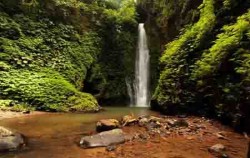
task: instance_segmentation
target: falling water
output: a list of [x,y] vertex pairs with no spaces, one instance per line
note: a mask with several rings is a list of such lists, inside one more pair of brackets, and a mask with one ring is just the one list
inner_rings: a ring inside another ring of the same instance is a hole
[[135,87],[134,85],[135,91],[135,103],[136,107],[148,107],[149,105],[149,100],[148,98],[149,94],[148,90],[149,76],[149,59],[150,61],[149,51],[147,43],[146,30],[145,32],[144,24],[140,22],[138,30],[139,29],[138,48],[136,58],[136,68],[135,77],[136,75],[135,82]]
[[130,100],[130,106],[133,106],[135,101],[134,102],[133,92],[133,88],[132,90],[133,87],[131,85],[131,80],[130,82],[129,78],[126,78],[125,80],[127,88],[127,92],[129,96]]

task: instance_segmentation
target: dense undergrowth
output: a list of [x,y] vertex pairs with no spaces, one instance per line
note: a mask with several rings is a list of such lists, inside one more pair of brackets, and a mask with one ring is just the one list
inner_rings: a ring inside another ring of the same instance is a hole
[[[58,0],[50,0],[42,1],[34,0],[30,1],[22,0],[4,0],[0,2],[0,97],[2,109],[28,109],[62,111],[93,111],[98,110],[99,106],[95,98],[90,94],[80,91],[85,90],[94,94],[98,94],[100,98],[106,97],[107,99],[114,97],[118,98],[126,95],[125,78],[132,71],[131,66],[132,59],[125,57],[134,53],[136,34],[136,19],[134,4],[132,1],[117,3],[110,1],[105,2],[101,1],[82,1],[74,0],[70,1]],[[114,89],[115,85],[120,85],[120,89]]]
[[[190,113],[216,117],[221,119],[225,122],[245,130],[249,130],[248,124],[250,123],[249,112],[250,114],[249,89],[250,85],[249,74],[249,47],[250,41],[249,37],[250,23],[250,19],[249,0],[243,0],[239,1],[233,0],[222,0],[218,1],[210,0],[203,0],[203,2],[194,1],[190,2],[181,0],[177,1],[168,0],[148,1],[140,0],[140,7],[145,9],[149,15],[147,26],[156,28],[160,34],[165,33],[159,38],[167,44],[165,50],[160,59],[160,77],[153,98],[153,107],[163,109],[167,114],[186,113]],[[150,16],[158,14],[156,20],[151,20]],[[180,16],[181,19],[175,18]],[[171,25],[175,26],[174,29]]]

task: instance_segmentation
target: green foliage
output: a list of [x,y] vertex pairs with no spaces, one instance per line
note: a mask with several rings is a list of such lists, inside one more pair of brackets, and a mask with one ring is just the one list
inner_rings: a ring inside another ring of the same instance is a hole
[[245,83],[249,83],[250,81],[250,54],[249,50],[247,50],[240,48],[242,49],[237,50],[236,55],[237,56],[235,60],[235,61],[239,66],[235,68],[236,73],[240,74],[243,78],[242,82]]
[[[26,104],[41,110],[77,111],[94,110],[98,109],[98,105],[94,97],[88,94],[79,92],[85,88],[84,83],[89,84],[90,89],[106,92],[108,99],[112,95],[118,96],[126,94],[126,90],[125,86],[119,89],[113,88],[117,83],[125,85],[124,77],[131,73],[132,67],[134,61],[129,59],[135,48],[136,40],[135,32],[137,28],[135,7],[133,0],[117,2],[117,1],[84,0],[80,1],[76,0],[67,1],[63,0],[54,0],[42,1],[38,0],[26,1],[13,0],[9,1],[5,1],[1,3],[0,22],[0,74],[1,78],[0,91],[0,99],[11,99],[26,105]],[[116,72],[123,71],[119,68],[126,70],[118,75],[112,73],[113,68]],[[116,67],[118,59],[123,67]],[[113,81],[110,76],[118,77]],[[109,87],[107,91],[102,91],[107,87]],[[92,83],[98,81],[97,85]],[[108,62],[109,66],[105,66]]]
[[99,110],[99,109],[95,107],[98,107],[98,104],[96,100],[92,95],[85,93],[79,93],[75,95],[68,98],[67,102],[67,106],[70,107],[71,112],[72,111],[83,111],[81,112],[90,111],[94,111],[92,112]]
[[[19,23],[20,27],[23,31],[24,36],[20,38],[16,41],[9,39],[5,39],[9,37],[3,36],[0,40],[2,46],[3,52],[1,52],[2,59],[8,62],[17,68],[19,67],[28,68],[35,68],[39,69],[42,67],[51,67],[56,70],[60,72],[74,84],[81,89],[82,85],[82,82],[85,78],[87,70],[96,58],[100,51],[100,47],[97,46],[100,40],[95,33],[90,32],[83,35],[79,35],[75,29],[71,26],[61,24],[57,25],[47,19],[44,19],[39,22],[36,22],[22,15],[17,15],[15,21]],[[4,24],[8,25],[9,23]]]
[[65,111],[73,107],[75,101],[70,98],[74,97],[82,102],[78,104],[79,107],[93,109],[97,108],[97,103],[94,98],[91,98],[90,95],[78,92],[77,89],[64,78],[59,74],[55,71],[49,70],[42,72],[35,72],[24,70],[12,70],[8,72],[0,72],[1,77],[0,82],[0,91],[1,89],[0,96],[3,98],[7,98],[20,101],[20,102],[27,103],[31,105],[37,109],[44,108],[54,109],[50,107],[53,106],[59,107],[54,110],[61,110]]
[[[27,104],[42,110],[50,109],[55,110],[70,110],[70,108],[67,104],[74,106],[67,99],[74,96],[82,103],[77,105],[79,109],[94,110],[98,108],[95,98],[90,98],[88,95],[80,93],[78,90],[83,87],[83,82],[90,67],[97,58],[100,51],[100,38],[98,38],[97,34],[91,31],[80,34],[78,32],[73,26],[54,22],[47,18],[36,19],[25,15],[19,14],[12,17],[7,14],[1,12],[0,17],[0,32],[1,36],[0,41],[0,74],[1,78],[0,85],[0,98],[17,100],[17,101],[22,103],[22,105],[13,106],[9,108],[18,110],[24,108]],[[55,109],[51,107],[58,107]]]
[[162,65],[163,69],[161,73],[158,86],[154,95],[154,98],[158,100],[161,103],[166,104],[163,102],[168,102],[176,104],[181,102],[180,94],[183,93],[187,96],[191,94],[185,94],[186,92],[181,90],[181,82],[179,78],[180,76],[184,77],[188,75],[188,70],[186,58],[188,57],[188,53],[192,53],[194,50],[200,46],[207,35],[213,28],[215,21],[214,8],[213,4],[214,4],[213,0],[204,0],[203,4],[200,7],[200,17],[199,21],[192,26],[186,28],[183,34],[177,39],[167,44],[166,49],[160,60]]
[[234,48],[238,47],[240,42],[245,34],[250,28],[249,22],[250,18],[250,12],[239,17],[237,21],[234,25],[224,26],[223,29],[224,32],[218,35],[214,45],[210,48],[208,52],[204,53],[200,60],[198,61],[197,62],[194,71],[192,75],[194,79],[201,78],[205,78],[212,75],[216,73],[216,71],[220,68],[219,66],[222,62]]
[[22,34],[20,27],[20,25],[15,22],[15,21],[8,17],[8,15],[4,13],[0,12],[0,36],[2,37],[6,37],[14,40],[19,38]]
[[[249,55],[250,19],[249,2],[230,0],[217,1],[209,0],[203,0],[203,4],[199,6],[200,16],[196,23],[192,20],[184,27],[180,25],[182,28],[177,30],[181,34],[167,44],[164,52],[160,60],[161,64],[161,71],[158,86],[152,99],[157,103],[158,107],[169,113],[176,113],[189,112],[199,114],[213,116],[222,119],[227,123],[236,126],[240,126],[246,129],[250,121],[249,114],[250,110],[249,105],[249,92],[250,79],[249,75],[250,61]],[[174,7],[160,0],[154,3],[159,7],[168,5],[171,9],[166,10],[166,17],[158,17],[164,24],[177,15],[180,11],[178,7]],[[158,25],[161,31],[168,25]],[[186,13],[190,12],[196,8],[189,8],[190,11],[186,10]],[[175,19],[172,23],[177,23],[181,21]],[[196,18],[197,13],[193,12]],[[147,5],[145,1],[142,4]],[[170,1],[172,4],[176,1]]]
[[120,5],[122,6],[116,10],[112,9],[105,9],[104,14],[107,16],[108,20],[114,20],[118,23],[124,23],[128,22],[136,24],[136,16],[135,5],[133,0],[129,0],[125,1],[122,1]]
[[18,102],[17,101],[9,100],[0,100],[0,110],[7,111],[23,112],[28,111],[34,111],[35,109],[35,108],[27,104]]
[[125,100],[127,96],[127,91],[126,87],[125,78],[128,77],[132,80],[134,78],[133,74],[134,68],[134,62],[136,49],[137,37],[137,27],[135,6],[134,1],[131,0],[125,1],[121,1],[120,5],[116,7],[106,8],[103,11],[102,22],[98,30],[103,42],[101,53],[98,57],[97,61],[91,69],[90,69],[86,83],[86,84],[90,85],[86,89],[90,92],[95,94],[99,99],[107,100],[111,99],[118,100]]

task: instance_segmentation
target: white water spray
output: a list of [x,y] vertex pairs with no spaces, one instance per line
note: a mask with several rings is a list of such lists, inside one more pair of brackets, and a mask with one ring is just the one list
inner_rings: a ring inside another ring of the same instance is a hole
[[127,88],[127,92],[129,96],[130,100],[130,106],[133,106],[135,101],[134,102],[133,91],[133,86],[131,86],[131,82],[127,77],[125,80]]
[[149,107],[149,94],[148,90],[149,80],[149,66],[150,60],[149,51],[147,43],[147,38],[145,29],[143,23],[140,23],[138,27],[139,33],[138,44],[138,48],[136,58],[136,62],[135,77],[136,75],[134,88],[135,90],[135,106],[138,107]]

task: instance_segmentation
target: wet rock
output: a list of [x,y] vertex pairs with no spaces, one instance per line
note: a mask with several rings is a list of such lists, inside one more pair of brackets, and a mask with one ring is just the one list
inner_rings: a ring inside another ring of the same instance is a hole
[[225,146],[221,144],[217,144],[209,148],[209,152],[214,153],[221,153],[226,150]]
[[172,120],[168,119],[170,120],[167,120],[167,124],[172,127],[188,127],[189,126],[188,122],[184,119]]
[[158,122],[149,122],[146,126],[147,130],[149,131],[153,130],[157,128],[160,128],[161,126],[162,125]]
[[184,119],[177,119],[179,120],[175,121],[175,126],[180,127],[188,127],[189,126],[188,122]]
[[28,110],[24,111],[21,113],[26,114],[30,114],[30,111]]
[[169,119],[165,121],[168,123],[167,124],[171,127],[174,127],[175,125],[176,120],[174,120]]
[[124,132],[120,129],[113,129],[113,130],[102,132],[98,134],[92,136],[88,136],[82,137],[81,141],[80,142],[80,146],[84,148],[90,148],[101,147],[105,147],[120,144],[125,142],[125,136]]
[[134,137],[133,135],[125,135],[125,141],[131,141],[135,138]]
[[149,119],[150,122],[163,122],[164,119],[158,117],[152,116],[150,116]]
[[96,125],[96,130],[97,132],[101,132],[110,130],[114,129],[119,128],[119,121],[115,119],[104,119],[99,121],[98,121]]
[[9,151],[15,151],[19,149],[23,146],[25,145],[24,139],[22,135],[19,133],[15,132],[11,130],[0,126],[0,152]]
[[106,149],[106,151],[110,151],[108,152],[116,150],[117,147],[113,145],[109,146],[107,146]]
[[217,138],[220,139],[226,139],[225,135],[221,132],[217,133],[216,134]]
[[186,118],[188,116],[184,114],[182,115],[178,115],[178,118]]
[[122,125],[125,126],[126,126],[137,123],[138,121],[135,117],[130,115],[127,115],[123,117],[122,120]]
[[194,140],[196,138],[193,136],[189,136],[185,138],[188,140]]
[[134,135],[134,139],[146,141],[146,140],[150,139],[150,137],[148,133],[137,133]]
[[149,119],[147,118],[143,118],[139,120],[139,126],[141,126],[142,127],[147,125],[149,121]]
[[143,140],[147,140],[151,137],[147,134],[141,134],[143,133],[139,134],[139,138]]
[[200,124],[196,125],[196,128],[199,129],[206,129],[206,126],[202,125],[198,125]]
[[223,158],[229,158],[229,156],[228,155],[224,153],[223,155],[222,153],[220,157]]

